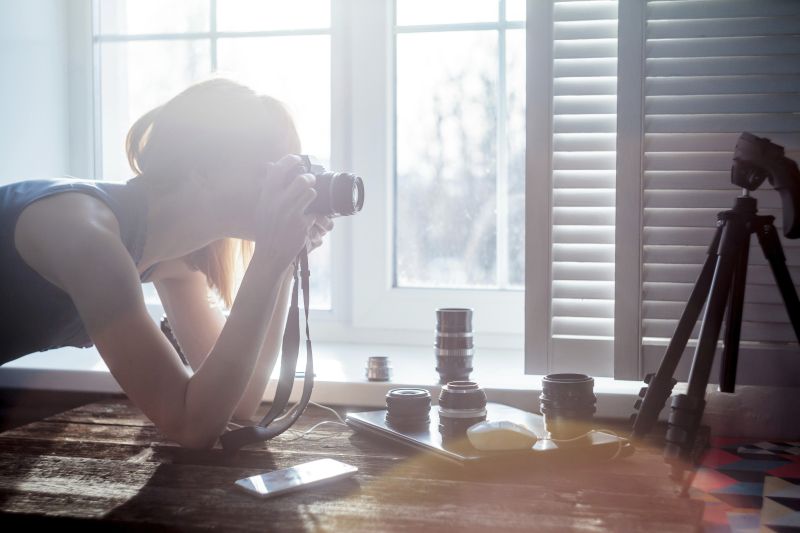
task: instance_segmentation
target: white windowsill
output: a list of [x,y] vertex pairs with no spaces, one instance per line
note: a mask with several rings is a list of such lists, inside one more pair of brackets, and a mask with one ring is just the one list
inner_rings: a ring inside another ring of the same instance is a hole
[[[373,408],[385,408],[385,395],[390,388],[408,386],[429,388],[435,402],[440,390],[432,348],[428,346],[413,346],[330,343],[314,343],[315,383],[312,400],[327,405],[352,405]],[[111,393],[123,392],[109,371],[96,349],[64,348],[31,354],[0,366],[0,387]],[[484,350],[474,356],[474,370],[470,377],[484,388],[490,401],[509,404],[530,411],[538,411],[541,388],[541,376],[523,374],[523,354],[515,350]],[[633,412],[633,404],[643,383],[638,381],[622,381],[609,378],[595,378],[594,392],[597,397],[597,417],[628,418]],[[389,356],[392,375],[390,382],[369,382],[365,376],[366,360],[371,355]],[[265,391],[264,400],[269,401],[275,395],[277,368]],[[291,401],[298,400],[302,387],[302,380],[296,378]],[[301,352],[299,368],[303,368],[305,355]],[[665,407],[661,418],[669,411]]]

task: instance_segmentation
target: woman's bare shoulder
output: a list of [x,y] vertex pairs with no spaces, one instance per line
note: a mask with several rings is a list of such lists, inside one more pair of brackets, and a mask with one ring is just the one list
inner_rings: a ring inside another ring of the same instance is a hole
[[21,257],[28,265],[50,281],[63,289],[65,272],[83,267],[89,253],[93,255],[106,251],[110,254],[119,253],[119,247],[98,248],[98,244],[118,241],[121,248],[125,250],[120,239],[118,222],[113,212],[102,200],[86,194],[74,192],[66,192],[46,197],[29,204],[21,213],[17,220],[14,233],[14,244]]

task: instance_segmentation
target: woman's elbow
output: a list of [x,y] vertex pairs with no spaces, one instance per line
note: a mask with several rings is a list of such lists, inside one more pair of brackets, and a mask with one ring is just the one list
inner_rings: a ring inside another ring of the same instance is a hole
[[217,434],[209,434],[200,428],[193,427],[182,429],[162,430],[162,433],[170,440],[174,441],[182,447],[189,449],[206,450],[213,448],[218,438]]

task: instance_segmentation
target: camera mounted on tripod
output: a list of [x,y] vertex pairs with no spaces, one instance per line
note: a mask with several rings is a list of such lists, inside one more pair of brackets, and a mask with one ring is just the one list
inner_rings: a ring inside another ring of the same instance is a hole
[[731,171],[731,181],[744,189],[732,209],[718,213],[715,234],[709,247],[706,259],[657,372],[645,377],[646,387],[642,388],[634,408],[632,438],[642,438],[652,429],[676,382],[673,376],[706,301],[698,342],[694,352],[686,393],[672,397],[664,454],[674,467],[676,476],[683,471],[683,466],[695,458],[696,438],[705,406],[705,396],[723,320],[726,324],[718,390],[730,393],[734,392],[751,234],[755,234],[775,278],[796,336],[800,343],[800,301],[790,275],[773,217],[758,215],[756,199],[748,195],[767,179],[780,194],[783,206],[783,231],[787,238],[800,238],[800,221],[796,220],[800,209],[800,172],[796,163],[785,156],[783,147],[744,131],[737,141]]
[[783,147],[772,142],[767,138],[758,137],[747,132],[742,132],[736,144],[731,173],[731,182],[751,192],[761,186],[766,179],[780,194],[783,207],[783,229],[785,237],[793,239],[800,237],[800,221],[797,216],[800,211],[800,171],[796,162],[786,157]]

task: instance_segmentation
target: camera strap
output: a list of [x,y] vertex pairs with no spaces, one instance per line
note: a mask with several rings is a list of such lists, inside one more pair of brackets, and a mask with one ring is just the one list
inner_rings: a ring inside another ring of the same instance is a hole
[[[308,322],[309,306],[309,272],[307,250],[304,249],[294,263],[292,298],[283,337],[280,377],[275,397],[270,409],[258,424],[226,432],[219,437],[224,450],[233,452],[247,445],[272,439],[289,429],[304,411],[310,399],[313,387],[314,374],[313,369],[313,355]],[[300,400],[287,410],[289,400],[294,382],[300,342],[299,319],[299,291],[302,287],[306,330],[306,364],[303,389]]]

